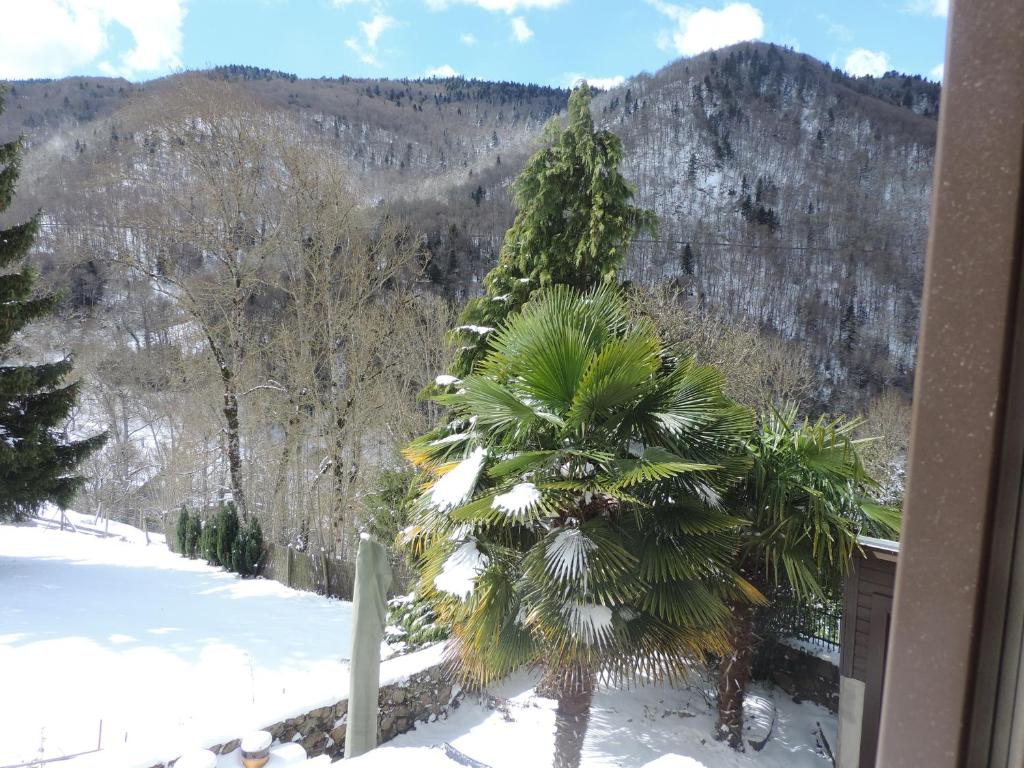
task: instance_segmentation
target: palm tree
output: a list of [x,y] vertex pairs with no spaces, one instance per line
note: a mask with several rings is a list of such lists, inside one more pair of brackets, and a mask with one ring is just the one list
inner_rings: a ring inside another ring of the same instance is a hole
[[[891,532],[899,527],[898,513],[871,503],[864,494],[876,484],[866,472],[858,454],[858,446],[866,441],[851,438],[860,422],[822,418],[813,423],[800,423],[795,406],[786,406],[764,414],[746,446],[751,460],[746,478],[727,497],[728,510],[743,520],[735,569],[748,582],[769,598],[785,592],[801,600],[824,600],[826,592],[838,585],[856,549],[858,533],[866,526]],[[734,602],[729,633],[730,650],[722,659],[718,670],[719,708],[716,736],[742,752],[743,703],[758,642],[758,626],[767,608],[749,601]]]
[[638,679],[678,679],[707,651],[724,652],[728,605],[757,594],[731,573],[736,522],[715,501],[741,475],[745,464],[739,448],[751,425],[750,413],[724,397],[720,372],[666,356],[649,319],[632,319],[616,288],[606,286],[586,295],[559,285],[539,293],[491,337],[489,350],[474,372],[438,398],[453,411],[450,424],[415,441],[405,453],[428,477],[416,502],[415,522],[405,535],[420,563],[420,593],[430,600],[440,619],[452,626],[451,658],[465,682],[484,686],[527,664],[542,671],[541,690],[557,700],[555,766],[578,766],[596,680],[623,685]]

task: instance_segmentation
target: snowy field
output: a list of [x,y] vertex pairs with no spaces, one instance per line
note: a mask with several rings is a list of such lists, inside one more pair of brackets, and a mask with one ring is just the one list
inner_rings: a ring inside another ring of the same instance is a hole
[[[347,695],[347,653],[350,645],[351,605],[263,580],[246,580],[170,553],[159,536],[146,537],[134,527],[110,523],[108,539],[101,537],[105,523],[71,513],[77,532],[60,531],[54,521],[40,526],[0,526],[0,766],[94,750],[102,733],[103,752],[56,763],[67,768],[140,768],[334,702]],[[601,689],[595,696],[582,762],[586,767],[663,768],[830,768],[818,732],[835,748],[836,717],[814,704],[796,705],[779,689],[755,688],[748,700],[749,739],[760,740],[771,731],[763,750],[738,754],[710,738],[715,713],[705,686],[696,678],[689,687],[646,686],[627,692]],[[551,765],[554,737],[554,702],[536,695],[530,675],[520,673],[493,690],[486,704],[471,695],[448,719],[422,725],[354,762],[352,768],[455,768],[460,764],[444,753],[444,745],[490,768]],[[441,650],[437,646],[384,664],[382,685],[438,662]],[[219,768],[238,766],[237,753],[220,758]]]
[[[630,691],[602,690],[595,694],[582,760],[584,768],[821,768],[833,766],[821,748],[816,732],[822,728],[831,747],[835,749],[836,718],[825,709],[810,703],[796,704],[780,690],[755,686],[748,700],[749,737],[760,741],[771,727],[771,736],[760,752],[749,747],[743,755],[710,738],[715,713],[704,689],[695,683],[688,689],[651,685]],[[550,767],[554,742],[554,701],[538,697],[533,689],[536,680],[520,673],[495,690],[491,706],[484,706],[470,697],[446,720],[422,725],[348,764],[353,768],[393,768],[404,765],[419,768],[460,768],[461,764],[447,756],[443,747],[446,743],[466,757],[492,768]]]
[[96,535],[105,527],[82,515],[71,515],[80,532],[62,532],[55,527],[0,525],[0,765],[96,749],[102,727],[103,759],[83,758],[57,763],[68,768],[79,765],[130,766],[155,754],[175,756],[188,747],[204,746],[343,698],[347,693],[347,656],[350,646],[351,604],[290,589],[270,580],[246,580],[169,552],[158,536],[146,547],[141,531],[111,522],[109,539]]

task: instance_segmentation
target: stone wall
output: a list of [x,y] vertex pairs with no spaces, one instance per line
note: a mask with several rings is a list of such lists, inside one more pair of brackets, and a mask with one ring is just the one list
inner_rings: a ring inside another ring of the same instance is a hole
[[773,682],[796,700],[813,702],[825,707],[836,714],[839,704],[839,670],[836,662],[810,652],[787,645],[783,642],[765,643],[761,651],[755,671],[756,677]]
[[[417,722],[433,721],[447,716],[449,710],[458,706],[461,699],[459,689],[453,686],[441,665],[435,665],[398,682],[381,686],[379,702],[378,742],[383,743],[402,733],[412,730]],[[296,742],[301,744],[309,757],[328,755],[333,760],[343,757],[346,731],[348,700],[342,700],[332,705],[324,706],[292,718],[262,727],[279,743]],[[241,734],[237,738],[207,747],[217,754],[229,754],[239,747]],[[172,763],[157,763],[151,768],[168,768]]]

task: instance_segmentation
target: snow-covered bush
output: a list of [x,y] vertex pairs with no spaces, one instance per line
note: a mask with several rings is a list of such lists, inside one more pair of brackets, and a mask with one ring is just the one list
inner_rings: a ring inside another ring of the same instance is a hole
[[407,595],[396,597],[389,601],[387,623],[384,640],[392,647],[408,652],[449,637],[450,631],[448,627],[438,622],[437,618],[429,602],[419,596],[415,591]]

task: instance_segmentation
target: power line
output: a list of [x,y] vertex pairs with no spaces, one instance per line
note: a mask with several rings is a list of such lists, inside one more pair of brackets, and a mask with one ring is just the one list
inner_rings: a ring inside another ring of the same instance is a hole
[[[641,245],[649,243],[672,245],[710,246],[732,248],[798,251],[799,252],[817,251],[826,252],[867,252],[881,254],[905,255],[923,257],[924,253],[918,250],[910,250],[887,248],[871,248],[862,244],[846,243],[831,246],[825,245],[799,245],[780,243],[749,243],[729,241],[711,240],[652,238],[634,238],[630,240],[630,245]],[[466,236],[474,240],[494,238],[492,235],[472,234]]]
[[[858,243],[849,242],[836,245],[806,245],[779,243],[755,243],[719,240],[702,240],[682,238],[677,239],[641,237],[631,239],[630,244],[634,246],[641,246],[649,244],[672,245],[680,246],[684,245],[754,250],[763,250],[801,252],[821,252],[832,253],[853,252],[910,256],[924,258],[924,252],[917,250],[908,250],[901,248],[874,248]],[[84,223],[73,223],[52,221],[47,223],[46,228],[72,230],[160,232],[166,234],[168,229],[143,225],[127,225]],[[504,235],[478,234],[467,233],[466,237],[474,241],[501,239]]]

